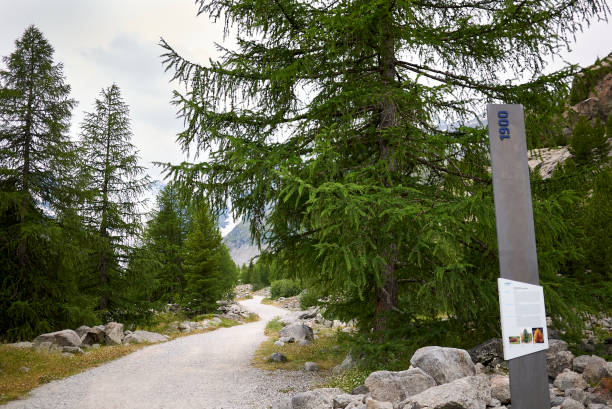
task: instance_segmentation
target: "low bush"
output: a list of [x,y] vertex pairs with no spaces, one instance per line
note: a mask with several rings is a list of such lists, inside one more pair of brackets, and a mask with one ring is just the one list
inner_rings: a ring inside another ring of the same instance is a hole
[[319,296],[312,290],[306,289],[300,293],[300,307],[302,310],[306,310],[310,307],[317,305]]
[[299,284],[297,281],[289,279],[281,279],[281,280],[272,281],[270,291],[272,299],[276,299],[280,297],[289,297],[297,295],[302,291]]

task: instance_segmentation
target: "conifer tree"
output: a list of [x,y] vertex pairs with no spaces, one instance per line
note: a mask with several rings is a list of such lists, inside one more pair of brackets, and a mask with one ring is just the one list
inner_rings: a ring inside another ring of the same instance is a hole
[[0,70],[0,337],[11,340],[28,339],[41,333],[94,321],[86,299],[78,293],[79,272],[81,268],[82,252],[78,245],[79,224],[69,217],[74,191],[69,179],[74,173],[74,150],[67,133],[75,101],[70,98],[70,86],[64,82],[61,64],[53,61],[53,48],[36,27],[30,25],[16,42],[16,50],[2,60],[6,67]]
[[[237,278],[233,272],[228,272],[224,265],[227,261],[224,257],[223,249],[224,245],[221,240],[221,236],[206,206],[202,204],[195,207],[184,249],[184,265],[186,284],[184,304],[191,309],[193,313],[207,312],[214,310],[216,301],[219,300],[231,290]],[[226,248],[225,252],[229,256]]]
[[[567,94],[567,70],[547,76],[540,75],[546,57],[567,43],[565,39],[593,17],[608,14],[603,0],[558,0],[530,2],[447,0],[394,1],[390,0],[323,1],[200,0],[198,12],[226,20],[226,33],[237,27],[236,49],[219,48],[223,55],[203,66],[184,59],[163,40],[166,67],[188,92],[175,92],[175,101],[186,124],[178,139],[184,149],[210,150],[209,161],[170,167],[169,172],[196,194],[203,190],[217,212],[230,200],[236,213],[249,220],[256,243],[268,242],[267,252],[280,258],[330,298],[329,310],[344,319],[357,318],[364,329],[389,330],[389,320],[399,314],[403,322],[415,322],[422,314],[434,318],[442,312],[464,333],[495,333],[497,325],[494,277],[498,276],[486,133],[471,129],[446,130],[438,126],[442,117],[447,123],[467,119],[484,108],[480,101],[522,103],[527,111],[529,139],[534,139],[562,104],[554,104]],[[549,229],[540,249],[546,254],[552,238],[563,229]],[[546,215],[536,202],[536,217]],[[543,271],[542,276],[554,278],[553,271]],[[509,70],[517,80],[505,81]]]
[[[86,198],[82,212],[85,223],[92,232],[92,242],[94,246],[94,253],[92,269],[95,273],[92,278],[94,282],[88,284],[99,297],[98,308],[103,311],[112,309],[111,300],[113,293],[113,280],[118,284],[121,268],[121,261],[126,260],[130,247],[130,240],[140,231],[140,206],[142,202],[141,195],[148,187],[148,177],[142,176],[144,169],[138,163],[139,159],[135,147],[131,142],[132,132],[130,127],[129,110],[122,98],[118,86],[114,84],[100,92],[100,98],[95,101],[94,110],[86,114],[81,127],[81,142],[83,174],[86,178]],[[120,301],[115,298],[115,304]]]

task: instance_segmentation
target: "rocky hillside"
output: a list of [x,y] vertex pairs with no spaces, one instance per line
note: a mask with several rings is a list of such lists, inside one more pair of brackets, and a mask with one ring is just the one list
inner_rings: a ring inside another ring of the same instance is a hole
[[258,247],[254,245],[251,239],[249,227],[248,223],[241,221],[225,237],[223,241],[226,245],[230,253],[230,255],[236,265],[241,266],[244,264],[248,264],[253,258],[259,255],[260,251]]

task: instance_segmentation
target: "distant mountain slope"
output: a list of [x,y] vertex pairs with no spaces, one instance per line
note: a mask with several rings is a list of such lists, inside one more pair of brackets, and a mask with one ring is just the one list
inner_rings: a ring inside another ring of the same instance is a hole
[[246,264],[248,265],[249,261],[260,254],[259,248],[252,243],[249,226],[247,223],[241,221],[227,234],[223,240],[230,252],[230,255],[235,263],[239,266]]

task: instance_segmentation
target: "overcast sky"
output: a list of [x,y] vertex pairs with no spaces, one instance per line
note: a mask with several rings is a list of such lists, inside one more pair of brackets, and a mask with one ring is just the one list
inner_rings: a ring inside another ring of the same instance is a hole
[[[72,88],[72,95],[79,103],[73,113],[71,134],[76,138],[85,111],[92,111],[94,99],[98,97],[101,89],[115,83],[120,87],[125,101],[130,107],[134,137],[133,142],[139,150],[143,165],[149,167],[149,173],[153,179],[161,179],[161,171],[151,166],[152,161],[176,163],[186,159],[175,142],[175,135],[182,129],[182,121],[176,119],[174,107],[169,104],[173,85],[168,83],[170,76],[163,71],[160,55],[159,38],[163,37],[183,55],[193,61],[204,63],[215,54],[214,42],[222,42],[222,23],[212,24],[206,16],[196,17],[197,8],[192,0],[0,0],[0,56],[9,55],[14,49],[14,41],[21,36],[28,25],[35,24],[55,49],[55,62],[63,62],[66,81]],[[590,64],[598,57],[607,56],[612,50],[612,24],[594,21],[591,27],[578,35],[572,52],[563,54],[567,61],[585,66]]]

